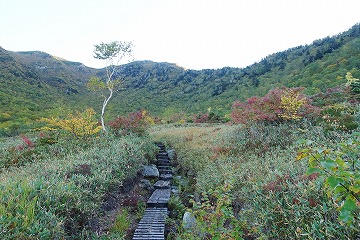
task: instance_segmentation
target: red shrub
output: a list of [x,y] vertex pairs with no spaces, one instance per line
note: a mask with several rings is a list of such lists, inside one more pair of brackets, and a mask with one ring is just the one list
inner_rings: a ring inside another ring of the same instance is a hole
[[209,114],[207,113],[198,113],[200,114],[196,114],[191,117],[192,121],[195,123],[205,123],[209,122]]
[[138,133],[142,133],[148,125],[154,122],[154,120],[148,115],[146,111],[142,110],[139,111],[130,113],[129,112],[128,116],[120,116],[115,119],[115,120],[108,122],[108,124],[113,131],[117,134],[126,134],[130,132]]
[[22,139],[23,143],[24,144],[20,144],[16,146],[16,149],[20,151],[27,149],[33,149],[35,146],[33,142],[26,136],[24,135],[20,135]]
[[34,147],[34,143],[27,137],[25,135],[21,135],[21,137],[23,141],[24,142],[26,147],[28,148],[32,148]]
[[255,96],[248,99],[244,102],[237,101],[233,103],[231,117],[233,123],[246,123],[250,121],[282,121],[284,120],[282,116],[286,110],[282,104],[282,97],[288,95],[289,92],[293,93],[300,100],[305,99],[305,103],[299,110],[297,114],[302,117],[306,116],[311,117],[318,115],[320,111],[320,109],[311,105],[309,100],[302,92],[305,88],[291,88],[291,89],[283,87],[282,89],[276,88],[271,90],[263,97],[259,97]]
[[292,203],[295,204],[299,204],[300,202],[301,201],[297,198],[293,198]]

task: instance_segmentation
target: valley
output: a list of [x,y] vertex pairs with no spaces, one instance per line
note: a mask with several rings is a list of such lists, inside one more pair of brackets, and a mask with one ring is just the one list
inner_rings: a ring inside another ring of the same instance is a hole
[[[150,61],[135,61],[119,67],[116,77],[122,81],[121,90],[116,93],[109,105],[109,110],[106,117],[108,121],[114,117],[143,109],[149,111],[152,115],[169,120],[173,114],[182,114],[188,115],[206,112],[210,107],[213,112],[222,117],[230,113],[233,102],[237,100],[244,100],[252,96],[263,96],[271,89],[284,86],[289,87],[305,87],[305,93],[311,95],[323,92],[330,88],[346,83],[346,73],[350,72],[355,78],[359,78],[360,40],[360,27],[358,23],[350,29],[335,36],[317,40],[309,45],[296,47],[270,55],[258,62],[245,68],[229,68],[196,70],[186,69],[170,63],[158,63]],[[0,48],[0,94],[1,110],[0,123],[1,135],[9,135],[21,132],[23,128],[28,129],[37,127],[34,120],[56,114],[63,114],[70,111],[93,108],[96,112],[100,112],[102,98],[93,94],[86,89],[85,84],[91,76],[102,77],[105,69],[95,69],[89,68],[80,63],[72,62],[41,52],[10,52]]]
[[[229,68],[196,70],[186,69],[171,63],[147,61],[134,61],[117,67],[114,77],[122,82],[109,103],[105,116],[107,131],[103,131],[99,120],[103,98],[88,90],[87,84],[92,77],[104,79],[106,69],[95,69],[38,51],[28,52],[11,52],[0,48],[0,230],[2,239],[135,239],[141,237],[142,224],[150,224],[140,219],[150,217],[147,208],[158,207],[151,197],[156,188],[166,188],[166,209],[155,213],[160,220],[161,239],[355,239],[360,237],[360,132],[360,23],[338,35],[316,40],[310,45],[296,47],[271,55],[245,68]],[[174,173],[170,178],[160,179],[160,175],[146,180],[143,167],[157,164],[162,175]],[[190,223],[183,219],[190,216]]]

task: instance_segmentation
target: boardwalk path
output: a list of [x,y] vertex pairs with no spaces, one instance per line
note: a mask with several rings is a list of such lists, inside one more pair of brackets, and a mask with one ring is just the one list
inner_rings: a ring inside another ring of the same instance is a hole
[[160,176],[158,181],[154,185],[155,190],[147,202],[147,208],[134,233],[133,240],[165,240],[165,220],[168,214],[168,202],[170,198],[171,188],[170,180],[173,178],[170,160],[168,154],[164,145],[160,143],[156,144],[160,149],[157,155],[157,167],[159,171]]

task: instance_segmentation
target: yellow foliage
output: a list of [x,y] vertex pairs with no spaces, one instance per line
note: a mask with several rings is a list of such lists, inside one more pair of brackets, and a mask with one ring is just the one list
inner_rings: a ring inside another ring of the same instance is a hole
[[351,73],[352,72],[347,72],[346,77],[345,77],[347,81],[346,86],[350,86],[350,85],[359,81],[359,79],[353,77]]
[[2,114],[1,112],[1,117],[4,118],[9,118],[12,116],[8,113],[4,112]]
[[154,119],[149,115],[148,114],[146,110],[142,110],[143,121],[147,124],[152,125],[156,124],[155,123]]
[[300,97],[299,93],[291,89],[290,89],[283,93],[281,97],[281,108],[283,111],[282,115],[281,113],[280,115],[283,119],[288,120],[296,120],[302,118],[298,114],[299,109],[306,103],[306,99]]
[[342,80],[344,78],[342,76],[338,76],[337,75],[336,80]]
[[[76,111],[75,114],[68,114],[67,119],[61,119],[57,117],[41,118],[39,121],[46,122],[50,125],[66,131],[73,134],[77,137],[82,137],[87,136],[98,133],[101,129],[101,126],[98,126],[98,122],[94,120],[95,111],[90,108],[82,112]],[[48,126],[44,128],[49,129]]]

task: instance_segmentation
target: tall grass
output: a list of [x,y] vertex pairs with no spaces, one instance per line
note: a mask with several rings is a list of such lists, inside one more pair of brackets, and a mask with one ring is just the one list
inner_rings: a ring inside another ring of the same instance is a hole
[[[39,157],[20,165],[9,166],[0,173],[0,229],[2,239],[54,239],[73,238],[96,238],[89,229],[89,220],[100,214],[99,207],[106,192],[121,185],[124,179],[134,177],[143,164],[150,160],[144,156],[154,156],[155,149],[151,140],[145,137],[126,136],[119,138],[106,137],[93,139],[88,142],[65,141],[37,149]],[[3,162],[10,157],[4,150],[1,157]]]
[[[190,178],[194,179],[192,188],[195,202],[204,204],[203,199],[204,194],[211,193],[230,183],[232,204],[227,209],[233,211],[236,220],[242,228],[243,238],[270,239],[355,239],[359,234],[358,230],[348,226],[340,224],[337,219],[338,213],[335,206],[325,193],[321,180],[315,175],[305,176],[307,165],[306,161],[295,161],[299,147],[296,143],[299,138],[308,139],[333,148],[336,143],[347,140],[350,133],[331,131],[325,132],[321,127],[315,126],[305,120],[297,123],[267,124],[261,123],[245,126],[213,125],[188,125],[167,127],[163,129],[153,128],[149,135],[157,141],[163,141],[177,150],[179,169]],[[202,229],[192,232],[194,239],[200,239],[206,231]],[[180,238],[189,235],[185,233],[179,233]],[[235,229],[233,225],[229,225],[228,230]],[[183,195],[185,203],[190,199]],[[213,199],[212,205],[220,200]],[[358,221],[354,226],[360,226]],[[218,193],[217,198],[222,194]]]

